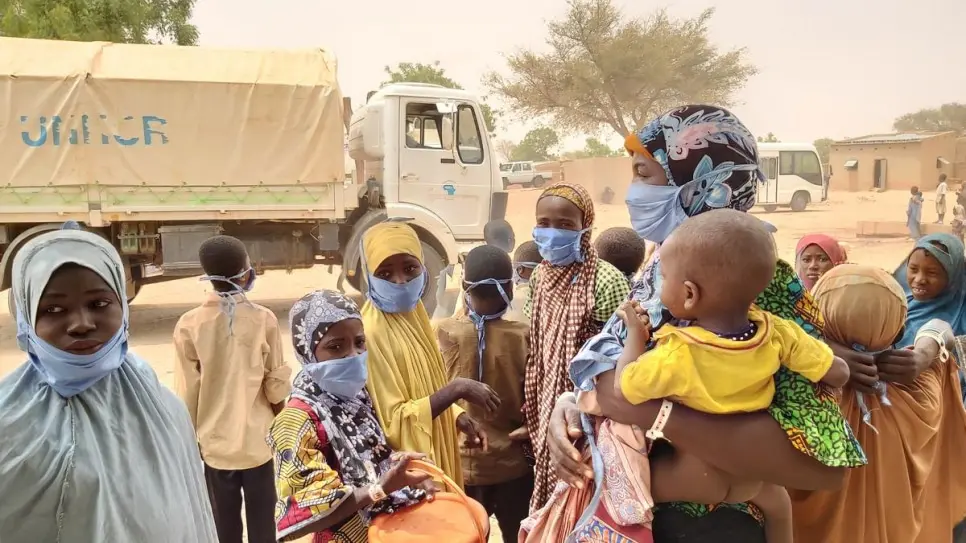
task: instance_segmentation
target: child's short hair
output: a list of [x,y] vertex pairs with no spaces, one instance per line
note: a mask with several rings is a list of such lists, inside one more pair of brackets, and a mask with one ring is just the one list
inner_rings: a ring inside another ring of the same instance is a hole
[[540,263],[543,259],[539,252],[539,248],[534,241],[530,240],[517,247],[514,253],[513,261],[517,263],[525,262]]
[[484,240],[486,244],[498,247],[506,253],[512,252],[515,242],[515,235],[511,225],[506,220],[498,219],[487,222],[484,227]]
[[[513,271],[511,262],[508,253],[495,246],[489,245],[483,245],[475,248],[467,253],[463,265],[463,288],[466,289],[471,284],[487,279],[495,279],[501,282],[504,291],[511,297]],[[472,288],[472,293],[476,296],[487,298],[502,298],[496,285],[487,284],[477,286]]]
[[748,213],[730,209],[719,209],[702,213],[686,220],[676,228],[661,249],[662,258],[684,259],[678,266],[685,271],[691,280],[728,306],[751,305],[757,297],[773,279],[777,263],[777,257],[772,236],[761,220]]
[[[199,250],[199,260],[206,275],[230,278],[243,272],[248,266],[248,254],[245,245],[237,238],[226,235],[218,235],[207,239],[202,244]],[[213,286],[216,290],[223,291],[233,290],[231,286],[220,281],[212,281]]]
[[597,237],[594,244],[600,258],[614,266],[626,276],[633,276],[643,264],[646,257],[646,243],[637,233],[634,229],[626,227],[614,227],[601,232]]

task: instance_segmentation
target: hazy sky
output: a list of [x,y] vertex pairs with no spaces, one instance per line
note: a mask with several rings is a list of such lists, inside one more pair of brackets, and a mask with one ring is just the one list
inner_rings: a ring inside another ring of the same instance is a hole
[[[773,132],[784,141],[811,141],[820,137],[849,137],[890,130],[892,120],[902,113],[951,101],[966,102],[966,0],[719,0],[674,0],[664,3],[615,0],[628,14],[642,14],[659,7],[667,7],[674,15],[689,16],[715,4],[718,10],[711,23],[712,39],[723,48],[744,47],[760,71],[736,97],[734,110],[755,133]],[[565,0],[423,0],[416,2],[393,0],[271,0],[197,0],[194,21],[200,29],[202,45],[269,48],[323,47],[338,55],[341,89],[357,104],[384,79],[383,67],[401,62],[440,62],[449,75],[470,91],[483,92],[480,75],[489,70],[505,70],[503,54],[519,47],[542,47],[546,21],[566,12]],[[513,122],[496,136],[518,140],[529,126]]]

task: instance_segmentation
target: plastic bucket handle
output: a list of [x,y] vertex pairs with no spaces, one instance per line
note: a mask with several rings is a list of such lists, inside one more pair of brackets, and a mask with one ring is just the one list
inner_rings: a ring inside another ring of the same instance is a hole
[[470,505],[468,498],[463,490],[439,468],[433,464],[420,460],[411,460],[408,465],[407,469],[423,471],[429,474],[433,477],[439,479],[457,495],[465,506],[471,517],[480,537],[480,543],[487,543],[487,533],[486,528],[480,522],[474,510]]

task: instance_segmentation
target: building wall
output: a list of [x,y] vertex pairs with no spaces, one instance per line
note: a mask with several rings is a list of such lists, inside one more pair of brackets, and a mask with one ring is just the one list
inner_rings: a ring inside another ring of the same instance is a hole
[[[957,145],[955,133],[947,133],[928,138],[919,142],[854,144],[833,144],[830,153],[830,163],[832,170],[830,185],[831,190],[861,191],[874,189],[874,168],[876,159],[886,159],[886,188],[888,190],[907,190],[914,185],[923,190],[933,190],[938,183],[939,173],[945,173],[949,176],[954,176],[954,163],[957,159]],[[858,160],[858,168],[854,170],[846,170],[844,164],[850,160]],[[951,163],[937,169],[937,161],[941,156]]]
[[956,150],[952,176],[956,182],[963,183],[966,179],[966,137],[962,137],[956,140]]
[[[950,132],[927,139],[922,142],[921,155],[921,189],[928,190],[934,189],[938,184],[938,177],[942,173],[952,177],[956,156],[957,138],[955,133]],[[940,156],[951,164],[937,168],[937,160]]]
[[[921,185],[922,168],[920,162],[920,142],[909,143],[842,145],[832,144],[829,161],[832,171],[829,185],[830,190],[847,191],[866,191],[874,188],[874,171],[875,159],[886,159],[886,189],[891,190],[899,189],[906,190],[913,186]],[[853,170],[845,170],[845,163],[850,160],[858,160],[858,168]]]

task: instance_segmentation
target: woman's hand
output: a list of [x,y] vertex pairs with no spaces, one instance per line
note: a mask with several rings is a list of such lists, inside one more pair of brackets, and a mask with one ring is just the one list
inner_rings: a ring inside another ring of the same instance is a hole
[[466,436],[466,445],[470,448],[480,448],[484,451],[488,451],[488,439],[485,432],[476,420],[464,412],[456,420],[457,429]]
[[501,401],[498,395],[494,390],[484,383],[475,380],[464,378],[458,378],[453,381],[458,388],[459,397],[467,402],[485,409],[488,415],[494,415],[500,405]]
[[565,397],[558,400],[550,417],[547,437],[550,454],[559,478],[568,484],[577,488],[583,488],[584,480],[593,479],[593,471],[586,464],[581,461],[581,454],[572,443],[583,435],[580,422],[580,414],[574,398]]
[[849,367],[849,379],[848,384],[855,390],[862,393],[867,393],[871,394],[876,392],[875,386],[880,379],[879,370],[876,364],[875,358],[870,354],[855,351],[844,346],[829,342],[829,344],[835,355],[843,359]]
[[429,474],[419,470],[408,470],[409,462],[413,460],[421,460],[426,458],[425,454],[406,452],[398,452],[392,454],[390,459],[392,464],[389,470],[380,477],[380,485],[387,494],[401,489],[407,487],[416,488],[425,481],[430,480]]
[[903,349],[884,351],[875,357],[879,377],[883,381],[905,385],[912,385],[923,371],[929,367],[935,357],[917,347],[916,349]]
[[439,491],[439,487],[435,481],[430,478],[422,482],[411,488],[415,490],[421,490],[425,492],[427,501],[433,501],[435,494]]

